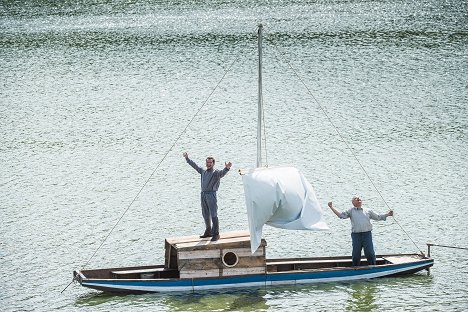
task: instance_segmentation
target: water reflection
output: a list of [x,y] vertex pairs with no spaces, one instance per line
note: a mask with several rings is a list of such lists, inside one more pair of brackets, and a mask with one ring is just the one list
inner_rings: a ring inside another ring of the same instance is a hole
[[196,293],[188,295],[171,295],[165,296],[164,301],[167,307],[168,307],[173,311],[264,311],[268,309],[267,301],[265,298],[265,291],[256,289],[254,290],[240,290],[225,292],[216,292]]
[[89,293],[78,298],[75,303],[76,306],[92,306],[96,307],[102,305],[104,306],[127,305],[138,307],[149,306],[153,307],[160,306],[173,311],[266,311],[268,308],[264,290],[254,289],[245,289],[243,290],[233,290],[221,292],[211,291],[195,293],[157,294],[131,295],[125,295],[98,293]]
[[371,311],[376,310],[378,306],[375,302],[376,286],[374,283],[354,283],[349,285],[349,289],[350,295],[346,303],[345,310],[348,311]]
[[172,311],[265,311],[269,309],[279,310],[296,305],[301,306],[306,305],[317,310],[328,309],[335,306],[347,311],[374,311],[386,306],[386,298],[393,301],[397,298],[406,298],[407,294],[419,290],[419,295],[420,300],[426,296],[420,290],[433,287],[433,277],[425,274],[414,275],[395,278],[381,278],[373,280],[344,283],[327,283],[295,285],[287,285],[263,288],[228,289],[223,291],[207,291],[192,293],[153,294],[133,295],[115,295],[93,292],[80,296],[74,303],[78,307],[82,306],[93,307],[97,310],[106,310],[110,307],[117,306],[124,306],[136,308],[159,308]]
[[[391,291],[405,289],[409,291],[413,288],[418,288],[426,286],[430,286],[433,282],[432,276],[428,274],[419,274],[407,276],[388,278],[381,278],[367,281],[355,282],[347,284],[347,288],[346,289],[349,295],[345,307],[345,311],[375,311],[381,308],[382,303],[381,300],[385,300],[385,293]],[[404,296],[403,292],[401,295]]]
[[91,292],[93,293],[89,293],[79,296],[75,302],[75,305],[80,306],[98,306],[105,303],[111,302],[124,301],[128,300],[129,296],[112,294]]

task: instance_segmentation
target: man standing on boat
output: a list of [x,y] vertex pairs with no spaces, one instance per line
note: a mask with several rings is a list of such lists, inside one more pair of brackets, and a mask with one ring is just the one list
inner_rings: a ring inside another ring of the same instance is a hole
[[204,234],[199,237],[202,238],[212,237],[210,241],[217,241],[219,238],[219,224],[217,214],[217,198],[216,193],[220,184],[220,179],[226,175],[232,166],[231,162],[225,162],[225,168],[222,170],[214,170],[215,160],[213,157],[206,157],[206,170],[202,168],[189,158],[187,152],[182,153],[188,164],[194,168],[201,176],[201,203],[202,213],[205,223],[206,228]]
[[391,210],[385,214],[378,214],[369,209],[362,208],[362,199],[358,196],[353,196],[352,201],[353,207],[345,211],[340,212],[334,208],[332,202],[329,202],[328,205],[333,212],[340,218],[343,219],[350,218],[352,227],[352,234],[351,232],[353,250],[352,253],[352,262],[353,266],[360,266],[361,250],[364,249],[364,253],[367,259],[368,265],[376,265],[376,258],[373,245],[372,236],[372,225],[369,219],[378,220],[385,220],[389,216],[393,216],[393,211]]

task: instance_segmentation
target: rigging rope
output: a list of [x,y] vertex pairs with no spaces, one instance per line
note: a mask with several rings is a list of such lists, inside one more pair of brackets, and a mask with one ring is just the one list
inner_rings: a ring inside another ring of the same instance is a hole
[[95,255],[97,252],[103,245],[112,232],[136,200],[149,181],[150,181],[154,174],[165,159],[172,150],[176,144],[182,136],[187,130],[190,125],[211,97],[227,74],[231,69],[234,64],[236,63],[240,56],[238,56],[230,65],[216,85],[206,99],[198,109],[189,122],[178,136],[169,149],[165,154],[151,174],[145,182],[127,208],[107,235],[104,240],[98,248],[89,259],[84,266],[85,267]]
[[[82,268],[83,269],[88,265],[91,260],[101,248],[122,219],[139,196],[142,191],[154,175],[155,173],[179,140],[188,128],[219,86],[233,66],[238,61],[241,56],[240,53],[237,57],[229,66],[206,99],[198,109],[191,119],[176,139],[152,172],[143,185],[137,193],[126,209],[122,214],[115,224],[108,233],[104,239],[88,260]],[[61,292],[62,293],[76,280],[76,276],[72,280]]]
[[[329,122],[332,126],[335,131],[346,146],[350,151],[357,162],[369,180],[374,188],[377,192],[382,200],[389,210],[392,210],[375,184],[356,155],[354,151],[343,136],[335,125],[330,117],[327,112],[314,95],[309,88],[305,83],[302,78],[297,72],[290,62],[289,63],[285,58],[281,59],[286,63],[293,72],[295,76],[296,76],[312,98],[326,117]],[[413,240],[409,235],[394,217],[392,218],[395,222],[408,237],[411,241],[414,244],[421,254],[423,253]],[[276,51],[282,56],[281,51],[272,44]],[[278,59],[276,55],[273,56]],[[268,40],[268,38],[265,39]]]

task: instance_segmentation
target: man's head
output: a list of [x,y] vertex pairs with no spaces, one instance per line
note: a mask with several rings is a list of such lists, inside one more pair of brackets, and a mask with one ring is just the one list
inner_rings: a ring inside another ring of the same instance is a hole
[[207,157],[206,160],[206,166],[208,170],[213,168],[215,164],[215,159],[212,157]]
[[359,208],[361,208],[362,204],[362,200],[359,195],[354,195],[352,199],[352,203],[354,207]]

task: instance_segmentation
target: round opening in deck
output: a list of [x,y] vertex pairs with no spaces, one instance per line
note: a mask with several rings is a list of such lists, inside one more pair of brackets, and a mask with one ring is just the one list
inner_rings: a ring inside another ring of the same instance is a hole
[[229,252],[231,251],[224,253],[223,257],[222,258],[223,264],[228,267],[233,267],[238,264],[239,259],[237,255],[233,252]]

